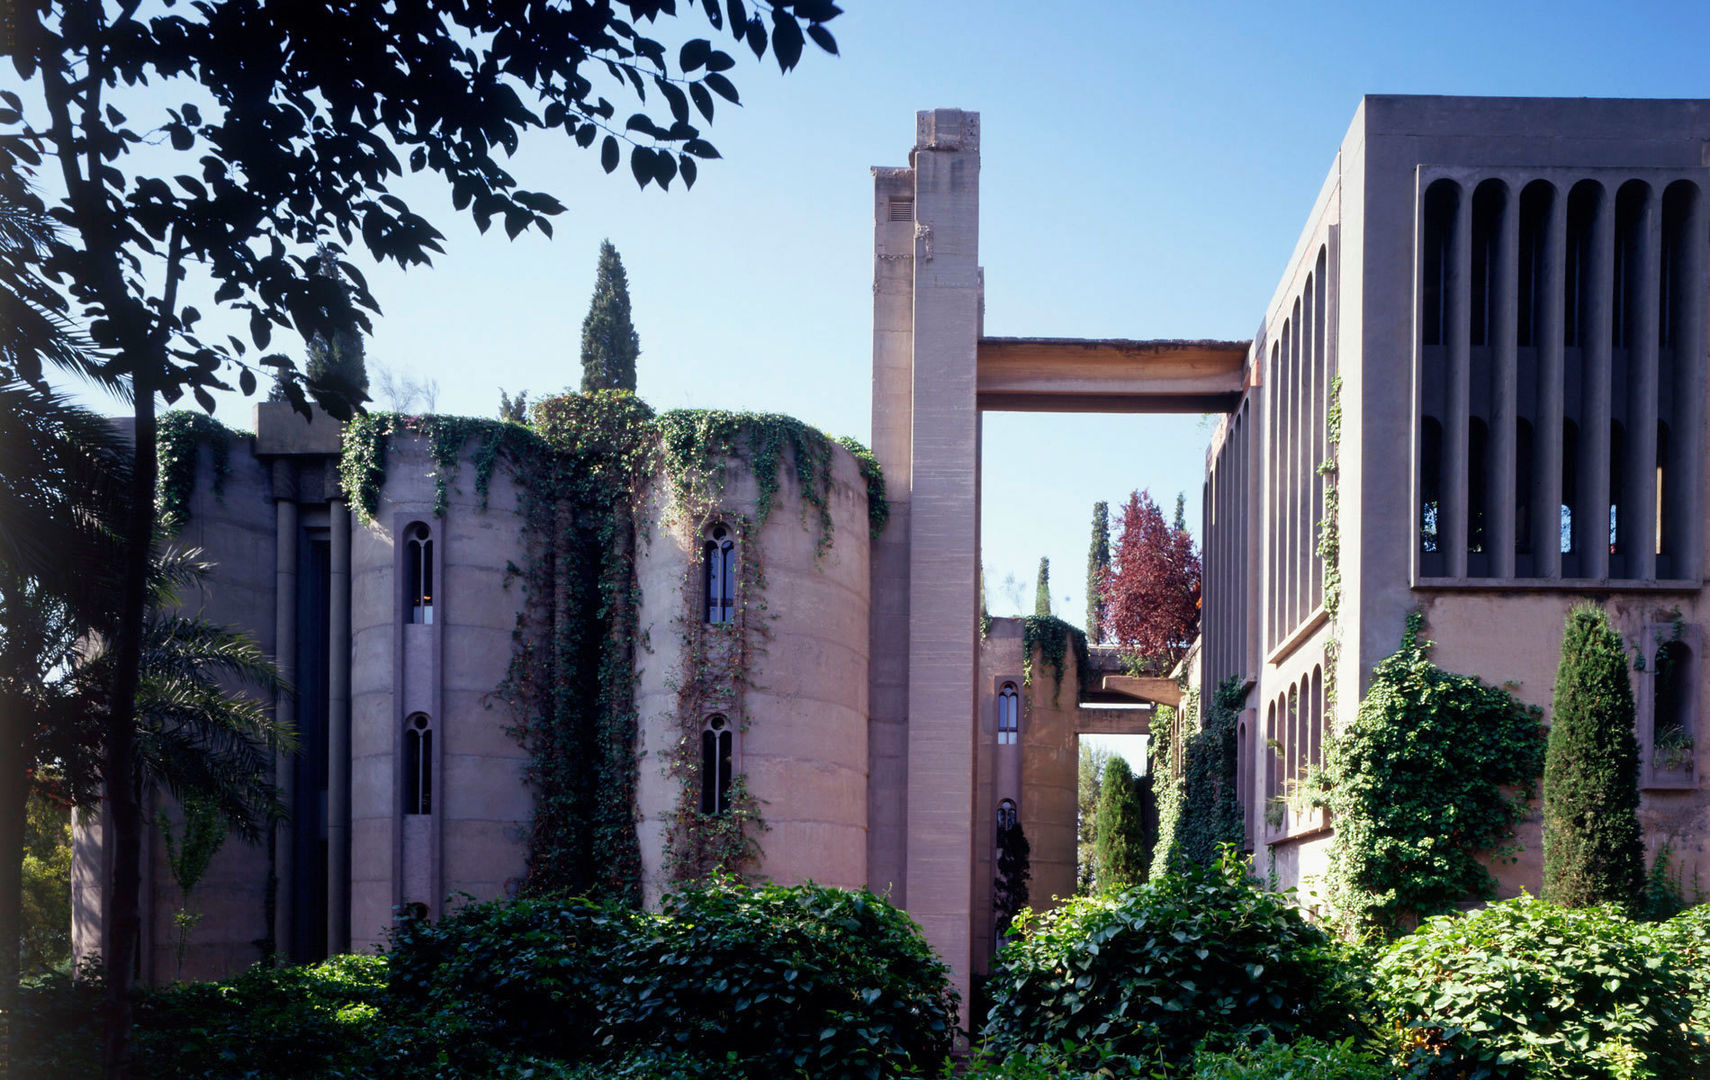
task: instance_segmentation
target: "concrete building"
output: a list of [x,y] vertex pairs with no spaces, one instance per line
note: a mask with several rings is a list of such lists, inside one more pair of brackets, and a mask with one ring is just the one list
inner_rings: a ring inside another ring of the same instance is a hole
[[[1016,819],[1030,836],[1035,905],[1073,891],[1077,735],[1146,731],[1153,708],[1234,680],[1242,692],[1237,770],[1250,843],[1288,884],[1312,884],[1334,839],[1334,821],[1278,802],[1352,714],[1371,666],[1396,647],[1406,612],[1423,608],[1438,664],[1501,684],[1547,710],[1565,611],[1582,597],[1600,601],[1649,663],[1636,677],[1647,843],[1670,845],[1687,880],[1710,876],[1710,753],[1703,738],[1706,382],[1710,102],[1371,97],[1362,102],[1251,342],[986,337],[979,243],[980,117],[957,109],[919,113],[907,165],[874,169],[873,453],[883,467],[890,522],[868,538],[869,496],[855,458],[836,447],[823,508],[833,544],[810,529],[799,479],[783,469],[779,499],[805,509],[764,518],[752,462],[733,454],[716,500],[684,506],[658,483],[638,503],[635,693],[635,824],[645,901],[670,887],[671,817],[687,804],[721,814],[738,777],[765,808],[758,876],[875,888],[908,910],[963,982],[990,959],[996,823]],[[353,522],[337,483],[337,426],[263,407],[218,496],[205,460],[190,527],[221,569],[207,612],[253,630],[295,678],[299,696],[279,703],[303,734],[303,749],[278,772],[295,812],[273,855],[229,844],[198,899],[207,913],[185,974],[229,972],[271,944],[294,958],[379,943],[397,905],[512,892],[527,872],[528,826],[537,796],[494,689],[506,679],[526,601],[512,579],[525,558],[517,475],[495,469],[488,492],[437,489],[431,447],[399,438],[372,523]],[[981,415],[1014,411],[1218,413],[1205,470],[1203,632],[1179,680],[1123,678],[1106,649],[1049,673],[1020,620],[995,620],[983,634],[978,595]],[[100,827],[84,821],[76,870],[79,952],[99,949]],[[760,588],[735,568],[750,549],[766,552],[763,652],[717,630]],[[171,883],[151,848],[148,975],[165,976]],[[1497,870],[1504,891],[1539,887],[1537,823],[1520,862]],[[1319,528],[1334,508],[1340,603],[1329,610]],[[704,748],[699,770],[663,767],[691,736]],[[682,728],[685,681],[696,681],[694,733]]]

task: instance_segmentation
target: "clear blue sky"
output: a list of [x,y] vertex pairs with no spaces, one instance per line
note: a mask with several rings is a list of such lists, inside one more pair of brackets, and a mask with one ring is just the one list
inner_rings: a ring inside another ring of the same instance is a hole
[[[593,155],[535,138],[514,163],[524,183],[554,191],[571,209],[555,221],[556,238],[482,236],[427,182],[404,191],[449,237],[432,270],[373,270],[369,280],[385,311],[368,346],[369,361],[437,381],[439,411],[492,415],[500,387],[545,394],[576,383],[579,325],[586,310],[599,240],[612,238],[627,264],[642,349],[639,393],[657,407],[707,406],[788,411],[832,433],[868,438],[871,293],[870,165],[904,165],[917,109],[951,105],[983,112],[982,237],[989,334],[1108,337],[1250,337],[1362,93],[1425,93],[1675,97],[1710,96],[1703,48],[1710,21],[1703,3],[1162,4],[843,0],[849,10],[833,24],[843,56],[810,53],[789,77],[743,53],[735,76],[745,107],[721,106],[710,134],[725,160],[708,164],[694,190],[638,191],[625,170],[606,177]],[[987,419],[983,535],[994,612],[1007,611],[1000,583],[1014,574],[1028,610],[1038,557],[1051,557],[1060,613],[1080,622],[1090,504],[1148,486],[1166,507],[1184,490],[1195,534],[1207,427],[1196,418],[992,416]],[[696,14],[658,29],[666,40],[707,33]],[[226,400],[221,418],[248,427],[247,404]]]

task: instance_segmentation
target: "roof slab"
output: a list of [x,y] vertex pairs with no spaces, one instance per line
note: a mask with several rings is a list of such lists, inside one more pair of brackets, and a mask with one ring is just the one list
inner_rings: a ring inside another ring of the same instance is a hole
[[978,342],[977,407],[987,411],[1141,413],[1222,413],[1234,410],[1245,387],[1246,362],[1251,342],[1156,340],[981,337]]

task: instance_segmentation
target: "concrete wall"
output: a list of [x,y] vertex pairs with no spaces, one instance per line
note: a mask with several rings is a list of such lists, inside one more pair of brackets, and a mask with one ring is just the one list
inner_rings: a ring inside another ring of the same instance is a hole
[[[474,466],[466,454],[450,486],[445,517],[434,517],[435,471],[425,439],[400,434],[391,441],[385,487],[374,524],[356,527],[352,542],[352,945],[359,950],[381,942],[397,902],[423,902],[436,911],[460,892],[483,900],[511,893],[525,873],[527,831],[534,800],[523,779],[527,753],[506,731],[515,718],[491,698],[509,670],[517,615],[524,602],[520,584],[507,579],[507,565],[526,566],[515,478],[504,464],[494,470],[485,510],[474,488]],[[397,548],[402,530],[415,521],[429,526],[434,543],[437,586],[432,624],[407,623],[403,569]],[[435,781],[431,814],[402,815],[401,759],[405,719],[419,711],[433,720]]]
[[[850,452],[836,445],[829,497],[833,545],[816,557],[819,535],[816,511],[802,501],[792,466],[780,462],[779,489],[771,514],[761,527],[738,537],[738,543],[753,545],[764,580],[763,596],[736,596],[747,613],[752,656],[745,687],[729,686],[718,706],[738,725],[734,769],[744,775],[769,829],[757,837],[763,852],[755,876],[782,883],[813,882],[851,888],[867,884],[869,607],[870,544],[865,483]],[[702,634],[711,650],[729,649],[729,628],[702,627],[702,536],[713,520],[732,526],[755,517],[758,488],[744,460],[727,461],[717,511],[706,520],[692,520],[670,499],[667,483],[656,483],[646,511],[647,538],[638,545],[639,630],[652,649],[639,660],[640,759],[637,796],[645,897],[651,906],[669,886],[663,859],[667,822],[677,805],[679,787],[665,771],[665,751],[680,735],[677,686],[685,674],[685,637]]]

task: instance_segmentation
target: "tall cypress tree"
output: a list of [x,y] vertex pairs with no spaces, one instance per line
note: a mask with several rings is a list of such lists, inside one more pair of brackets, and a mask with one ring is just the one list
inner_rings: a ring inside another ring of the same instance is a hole
[[1110,562],[1110,539],[1108,503],[1101,500],[1094,504],[1093,510],[1091,544],[1089,549],[1087,579],[1087,619],[1085,628],[1089,642],[1095,644],[1103,643],[1105,615],[1104,581]]
[[1052,614],[1050,597],[1049,576],[1049,560],[1045,557],[1041,557],[1036,583],[1035,615],[1042,616],[1048,616]]
[[[351,329],[337,332],[330,343],[322,333],[315,333],[307,343],[305,373],[307,381],[321,388],[323,393],[333,393],[352,403],[368,401],[369,380],[366,368],[363,335],[353,325]],[[316,278],[328,279],[336,285],[336,296],[332,302],[339,310],[339,322],[351,322],[349,288],[338,268],[335,255],[324,242],[318,248],[312,264]],[[287,401],[283,384],[276,382],[268,400]]]
[[581,350],[582,373],[581,392],[612,389],[634,391],[636,387],[636,361],[639,355],[639,337],[631,321],[631,308],[626,275],[619,254],[608,239],[601,244],[594,294],[583,326]]
[[1145,844],[1144,777],[1135,777],[1125,759],[1113,753],[1107,762],[1099,787],[1096,815],[1096,843],[1097,887],[1104,892],[1117,891],[1147,881],[1149,859]]
[[1624,642],[1602,609],[1586,603],[1575,607],[1567,618],[1555,687],[1552,723],[1548,738],[1544,771],[1543,898],[1572,908],[1614,901],[1632,910],[1641,896],[1644,879],[1643,843],[1637,815],[1639,765],[1634,706]]

